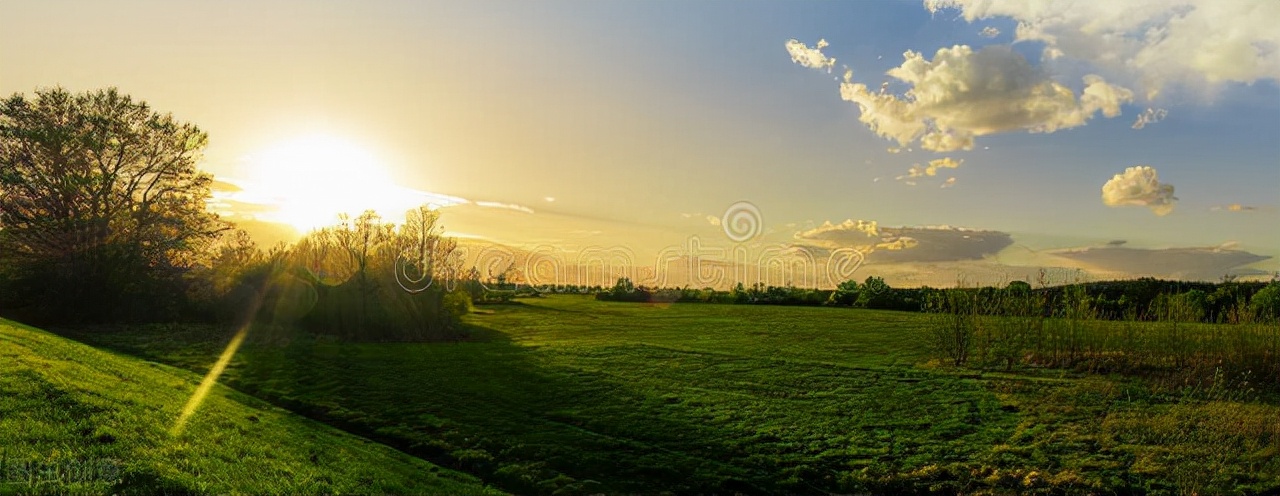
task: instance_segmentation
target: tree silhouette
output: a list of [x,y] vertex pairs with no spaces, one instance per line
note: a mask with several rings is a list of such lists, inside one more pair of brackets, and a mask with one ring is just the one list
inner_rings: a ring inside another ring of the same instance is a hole
[[197,263],[205,248],[226,226],[205,208],[212,177],[196,168],[208,136],[197,127],[152,110],[150,106],[112,89],[73,94],[61,88],[37,90],[31,98],[17,93],[0,102],[0,260],[16,288],[9,295],[53,309],[74,305],[75,315],[87,319],[143,318],[142,313],[175,312],[183,272]]

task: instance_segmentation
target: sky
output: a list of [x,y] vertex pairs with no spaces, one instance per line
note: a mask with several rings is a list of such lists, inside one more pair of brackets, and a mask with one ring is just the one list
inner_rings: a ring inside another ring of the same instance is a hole
[[447,232],[465,239],[531,250],[547,247],[570,259],[594,248],[622,249],[641,263],[674,254],[695,258],[738,249],[798,251],[821,262],[842,249],[858,251],[862,274],[882,274],[901,284],[934,284],[959,277],[1022,278],[1039,267],[1079,268],[1095,278],[1143,275],[1215,279],[1228,272],[1257,278],[1280,268],[1280,74],[1280,1],[1087,2],[963,1],[768,2],[674,1],[421,2],[145,1],[77,2],[0,2],[0,95],[58,86],[81,92],[113,86],[210,133],[203,168],[220,179],[213,208],[270,242],[325,223],[339,210],[379,209],[388,218],[419,202],[439,206]]

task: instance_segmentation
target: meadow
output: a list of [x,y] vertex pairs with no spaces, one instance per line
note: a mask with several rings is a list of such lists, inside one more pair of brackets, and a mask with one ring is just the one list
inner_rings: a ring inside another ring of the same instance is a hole
[[0,320],[0,494],[317,494],[392,493],[502,494],[469,475],[444,468],[281,409],[225,387],[214,387],[186,430],[176,437],[170,430],[202,377],[190,371],[104,351],[8,321]]
[[[451,343],[352,343],[266,326],[255,327],[220,381],[236,391],[356,434],[443,467],[468,473],[499,489],[522,494],[657,493],[1038,493],[1153,494],[1260,493],[1280,491],[1280,402],[1266,391],[1196,382],[1179,383],[1094,368],[1044,366],[1033,360],[1016,368],[953,366],[928,344],[940,321],[937,314],[822,307],[597,302],[589,296],[554,295],[520,300],[521,304],[488,306],[462,319],[471,338]],[[66,331],[62,334],[98,347],[202,374],[212,365],[231,335],[221,327],[153,325]],[[191,428],[224,433],[214,421],[195,419]],[[207,407],[213,417],[236,405],[220,402]],[[1228,332],[1227,326],[1203,325],[1187,329]]]

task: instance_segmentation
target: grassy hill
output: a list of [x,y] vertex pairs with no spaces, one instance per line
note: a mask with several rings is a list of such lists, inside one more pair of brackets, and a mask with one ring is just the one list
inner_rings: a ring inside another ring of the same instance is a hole
[[[224,375],[224,381],[241,391],[449,467],[464,470],[504,490],[524,494],[651,493],[982,493],[1254,493],[1280,490],[1280,409],[1274,400],[1194,387],[1173,388],[1130,377],[1086,375],[1039,368],[1009,375],[935,366],[921,336],[931,323],[925,314],[844,309],[735,305],[607,303],[577,296],[551,296],[466,317],[476,337],[470,342],[431,344],[348,344],[256,329]],[[152,326],[75,334],[78,340],[204,373],[230,337],[225,331],[204,327]]]
[[499,494],[470,476],[447,470],[376,443],[331,428],[222,387],[215,387],[179,437],[169,431],[201,378],[192,372],[103,351],[36,329],[0,320],[0,494],[58,493],[111,494],[211,493],[220,494],[343,494],[396,493]]

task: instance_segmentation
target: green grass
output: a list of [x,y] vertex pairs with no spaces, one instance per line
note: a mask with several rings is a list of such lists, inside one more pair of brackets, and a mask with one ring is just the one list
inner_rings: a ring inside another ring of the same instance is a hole
[[[1041,370],[1009,375],[937,367],[926,348],[928,315],[844,309],[733,305],[599,303],[587,297],[551,296],[466,317],[476,339],[448,344],[344,344],[256,329],[223,378],[235,388],[447,466],[465,470],[502,489],[518,493],[581,494],[600,492],[897,493],[1223,493],[1280,490],[1280,408],[1271,402],[1156,388],[1138,379]],[[80,340],[202,372],[213,363],[229,335],[210,328],[152,327],[76,334]]]
[[169,431],[201,378],[192,372],[103,351],[38,330],[0,320],[0,494],[80,493],[87,494],[236,493],[240,494],[399,493],[500,494],[470,476],[445,469],[381,445],[298,416],[224,387],[216,387],[179,437]]

